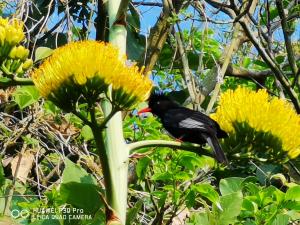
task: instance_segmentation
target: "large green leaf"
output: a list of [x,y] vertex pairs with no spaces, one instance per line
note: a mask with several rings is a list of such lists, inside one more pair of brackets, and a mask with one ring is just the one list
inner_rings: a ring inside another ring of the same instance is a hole
[[86,172],[84,169],[70,161],[67,158],[65,164],[66,166],[63,172],[62,178],[62,182],[60,188],[60,193],[62,198],[66,203],[70,204],[78,209],[83,209],[85,213],[95,213],[102,205],[102,201],[99,194],[100,190],[94,177]]
[[237,193],[233,193],[223,196],[220,197],[220,201],[221,209],[215,205],[213,205],[213,212],[215,213],[216,217],[217,225],[225,225],[234,224],[237,219],[237,216],[240,214],[243,200],[243,196],[241,192],[235,192]]
[[209,184],[204,183],[202,184],[197,184],[193,186],[193,190],[194,190],[200,194],[200,195],[205,197],[213,203],[217,205],[219,205],[220,199],[219,195],[215,189]]
[[84,140],[88,141],[93,139],[94,138],[93,133],[91,129],[88,125],[84,125],[86,126],[83,126],[81,130],[81,134],[84,139]]
[[287,192],[286,191],[285,200],[297,201],[300,201],[300,186],[298,186],[300,185],[289,188]]
[[242,184],[244,180],[244,178],[236,177],[229,177],[231,178],[226,178],[221,180],[220,183],[220,191],[222,195],[225,195],[234,193],[242,190]]
[[29,106],[34,103],[38,100],[40,96],[38,90],[34,87],[36,86],[21,86],[23,87],[18,87],[14,93],[13,94],[15,102],[18,104],[21,109],[23,109],[28,106]]
[[51,48],[45,47],[38,47],[35,52],[35,61],[38,61],[48,57],[52,54],[53,50]]
[[137,164],[136,169],[136,173],[139,179],[144,179],[146,174],[147,168],[149,164],[151,161],[152,160],[148,157],[143,157],[145,158],[140,159]]
[[126,225],[132,225],[135,220],[143,204],[143,200],[140,200],[135,203],[134,207],[130,208],[128,211],[126,218]]
[[285,225],[289,224],[289,216],[284,214],[278,214],[275,219],[271,224],[272,225]]
[[198,213],[196,214],[197,213],[193,214],[192,215],[190,218],[188,223],[185,224],[190,225],[194,225],[198,224],[205,225],[211,225],[210,221],[209,223],[209,218],[207,214],[208,213]]
[[152,180],[157,181],[165,181],[172,180],[172,175],[168,170],[167,172],[157,173],[152,176]]

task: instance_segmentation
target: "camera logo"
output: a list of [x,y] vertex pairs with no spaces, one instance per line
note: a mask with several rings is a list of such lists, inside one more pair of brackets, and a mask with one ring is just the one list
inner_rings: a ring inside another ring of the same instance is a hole
[[11,217],[15,219],[18,218],[27,218],[30,214],[30,212],[28,210],[24,209],[21,210],[17,209],[13,209],[11,212]]

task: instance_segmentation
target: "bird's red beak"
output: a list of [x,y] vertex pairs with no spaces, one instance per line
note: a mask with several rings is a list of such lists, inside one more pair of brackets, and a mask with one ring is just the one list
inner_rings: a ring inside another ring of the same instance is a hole
[[145,108],[143,109],[139,111],[138,110],[138,115],[143,114],[141,113],[151,112],[151,108]]

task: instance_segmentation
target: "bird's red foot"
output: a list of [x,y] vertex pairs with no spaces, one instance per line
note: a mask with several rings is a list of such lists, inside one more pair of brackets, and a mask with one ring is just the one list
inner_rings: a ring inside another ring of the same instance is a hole
[[174,139],[177,141],[182,143],[184,141],[182,140],[184,136],[181,136],[181,137]]

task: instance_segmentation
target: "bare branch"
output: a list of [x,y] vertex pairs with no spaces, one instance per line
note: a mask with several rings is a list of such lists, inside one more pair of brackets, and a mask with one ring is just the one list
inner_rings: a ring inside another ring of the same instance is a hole
[[246,22],[241,20],[239,22],[243,28],[246,34],[249,38],[253,44],[260,55],[269,66],[273,72],[275,76],[280,82],[287,93],[291,99],[297,112],[300,113],[300,102],[296,93],[292,88],[290,83],[288,79],[287,80],[283,72],[276,64],[272,58],[267,54],[264,48],[254,35],[249,26]]
[[287,54],[288,59],[290,64],[291,69],[294,75],[295,76],[296,76],[298,68],[295,60],[295,57],[292,45],[291,37],[291,33],[289,32],[289,28],[287,22],[287,18],[284,11],[283,4],[281,0],[276,0],[277,10],[278,8],[278,13],[281,19],[281,23],[283,35],[284,35],[285,43]]
[[[171,9],[169,4],[167,0],[163,0],[163,11],[157,21],[155,25],[151,28],[150,32],[150,36],[148,37],[147,44],[146,54],[145,65],[144,74],[148,74],[148,72],[152,70],[154,66],[158,59],[160,53],[166,41],[168,35],[172,26],[173,25],[168,22],[168,19],[171,15]],[[175,11],[178,12],[179,10],[182,6],[183,2],[179,0],[177,0]]]

